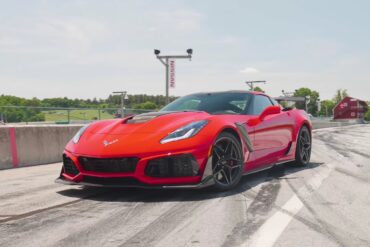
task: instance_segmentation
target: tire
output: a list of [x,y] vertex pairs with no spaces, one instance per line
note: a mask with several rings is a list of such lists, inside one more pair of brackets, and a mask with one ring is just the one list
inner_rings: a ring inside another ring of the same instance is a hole
[[295,158],[294,164],[295,166],[304,167],[308,165],[310,161],[312,145],[312,140],[310,130],[306,127],[308,126],[302,126],[299,132],[299,134],[297,140]]
[[233,135],[227,132],[222,132],[217,138],[213,146],[212,151],[212,168],[214,184],[215,189],[219,191],[224,191],[229,190],[235,187],[239,182],[242,176],[243,166],[243,157],[242,148],[239,140]]

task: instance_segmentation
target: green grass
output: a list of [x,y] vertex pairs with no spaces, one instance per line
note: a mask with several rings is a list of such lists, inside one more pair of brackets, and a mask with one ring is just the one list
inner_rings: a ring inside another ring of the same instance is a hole
[[[90,120],[99,119],[99,117],[98,110],[85,109],[82,109],[78,110],[70,110],[70,120]],[[67,121],[68,119],[68,114],[67,110],[49,110],[47,111],[42,111],[42,112],[45,116],[45,121]],[[100,113],[100,119],[110,119],[114,118],[114,115],[104,111],[105,110],[101,110]]]

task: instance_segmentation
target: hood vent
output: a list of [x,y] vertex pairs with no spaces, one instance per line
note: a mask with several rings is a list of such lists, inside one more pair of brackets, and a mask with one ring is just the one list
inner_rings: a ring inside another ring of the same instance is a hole
[[127,120],[125,123],[130,124],[140,123],[144,123],[149,121],[154,118],[164,115],[169,114],[174,112],[166,111],[168,112],[163,111],[165,112],[153,112],[145,113],[137,115],[132,118]]

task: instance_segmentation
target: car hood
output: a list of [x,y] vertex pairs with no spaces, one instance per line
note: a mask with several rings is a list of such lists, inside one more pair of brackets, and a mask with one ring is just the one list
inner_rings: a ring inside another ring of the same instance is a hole
[[160,145],[159,141],[170,133],[183,126],[192,122],[211,118],[210,114],[203,112],[161,112],[157,113],[142,114],[124,119],[115,120],[99,121],[91,124],[83,134],[76,145],[71,141],[66,145],[66,150],[75,154],[99,157],[107,157],[125,155],[130,155],[141,156],[149,153],[153,154],[158,153],[162,153],[167,150],[170,144],[172,152],[179,151],[185,148],[184,141],[187,148],[203,146],[209,146],[209,143],[203,143],[201,135],[181,141]]
[[[101,121],[96,122],[90,125],[83,134],[76,145],[71,140],[66,147],[67,151],[80,155],[85,155],[99,157],[107,157],[127,155],[144,156],[147,154],[160,154],[167,151],[170,147],[171,153],[181,152],[185,150],[208,148],[212,145],[213,140],[219,129],[225,126],[230,126],[237,122],[248,119],[248,116],[233,115],[211,115],[205,112],[162,112],[142,114],[124,119],[120,119]],[[209,122],[202,131],[194,137],[164,144],[160,144],[160,140],[167,136],[170,133],[192,122],[202,120],[208,120]]]
[[171,132],[187,124],[195,121],[208,119],[212,116],[205,112],[153,112],[138,115],[124,119],[108,121],[104,122],[98,122],[89,127],[87,131],[90,133],[99,134],[121,135],[125,135],[133,133],[152,133]]

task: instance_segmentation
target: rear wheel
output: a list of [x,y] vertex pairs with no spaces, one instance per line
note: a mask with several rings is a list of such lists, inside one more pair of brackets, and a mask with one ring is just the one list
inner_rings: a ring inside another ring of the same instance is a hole
[[233,135],[226,132],[222,132],[217,138],[213,146],[212,153],[212,165],[213,177],[215,184],[215,189],[224,191],[228,190],[236,186],[240,180],[242,175],[243,163],[243,157],[241,145],[237,138]]
[[294,164],[298,166],[307,166],[309,163],[311,155],[311,146],[312,148],[311,135],[309,129],[305,126],[303,126],[300,130],[299,135],[297,139],[297,144]]

